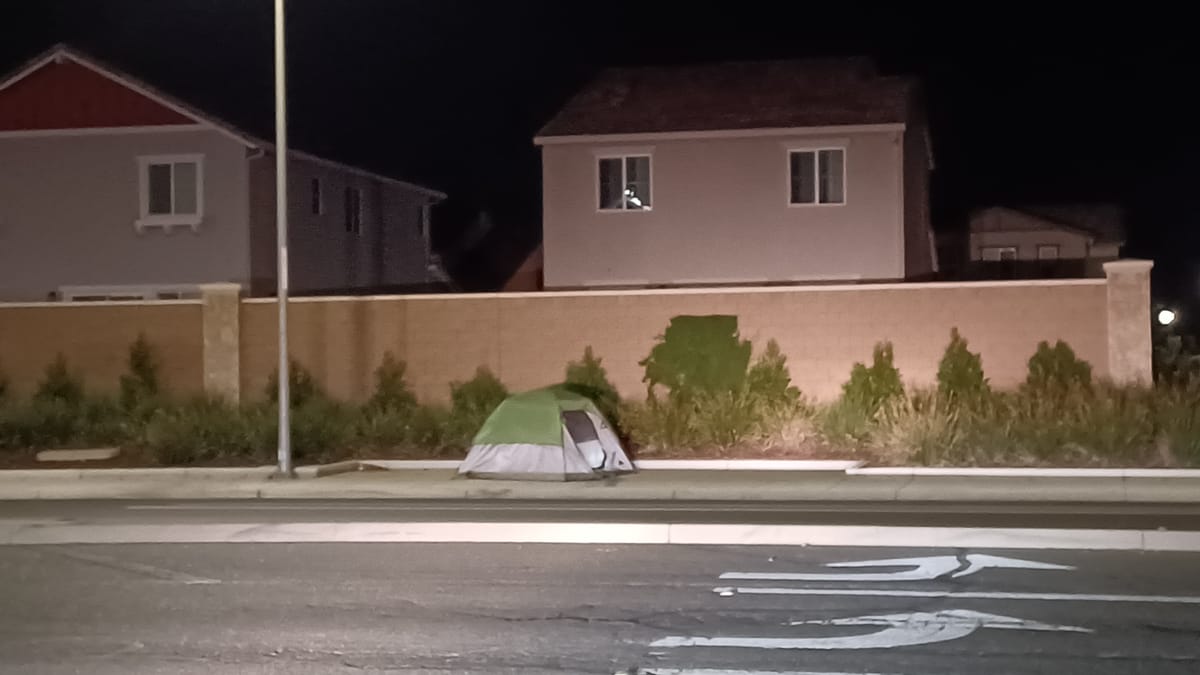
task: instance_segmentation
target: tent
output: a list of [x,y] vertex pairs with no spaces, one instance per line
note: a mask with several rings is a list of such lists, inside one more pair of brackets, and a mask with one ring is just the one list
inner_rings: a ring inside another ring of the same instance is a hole
[[459,469],[459,474],[479,478],[500,478],[524,480],[582,480],[599,478],[616,473],[632,472],[634,468],[611,427],[591,400],[559,386],[555,386],[510,396],[497,407],[474,438],[473,445]]

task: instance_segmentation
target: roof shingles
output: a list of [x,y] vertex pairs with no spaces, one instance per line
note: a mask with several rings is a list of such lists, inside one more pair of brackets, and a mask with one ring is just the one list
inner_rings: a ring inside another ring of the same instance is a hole
[[607,69],[575,96],[540,130],[540,137],[664,132],[901,123],[907,120],[915,82],[907,78],[878,75],[866,59],[833,59],[726,63],[692,66]]

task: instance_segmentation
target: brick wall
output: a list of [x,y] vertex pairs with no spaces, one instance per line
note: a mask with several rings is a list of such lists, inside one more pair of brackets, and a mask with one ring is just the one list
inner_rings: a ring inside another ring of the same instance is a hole
[[143,333],[159,355],[164,386],[170,391],[182,394],[199,393],[203,388],[203,343],[201,305],[199,301],[166,302],[140,302],[0,304],[0,373],[7,378],[14,393],[24,395],[34,391],[47,366],[62,352],[72,369],[82,374],[88,389],[101,392],[116,392],[120,375],[126,372],[128,349],[139,333]]
[[[1013,386],[1025,377],[1026,362],[1040,340],[1064,339],[1103,376],[1108,373],[1106,282],[1102,280],[1079,281],[893,285],[713,290],[552,293],[473,296],[417,296],[374,298],[308,298],[292,301],[290,328],[292,353],[337,396],[357,400],[370,394],[373,371],[387,349],[408,362],[410,382],[423,400],[446,400],[449,382],[469,378],[480,364],[490,367],[513,391],[559,382],[568,361],[578,359],[587,345],[594,347],[622,395],[639,397],[644,391],[639,363],[673,315],[728,314],[739,316],[741,334],[761,350],[770,338],[777,340],[788,358],[793,380],[807,394],[824,399],[836,396],[854,361],[869,359],[875,342],[889,338],[894,344],[897,364],[908,383],[931,384],[952,327],[956,326],[982,356],[987,375],[997,386]],[[276,363],[276,305],[271,301],[251,300],[242,303],[241,379],[244,396],[258,396]]]

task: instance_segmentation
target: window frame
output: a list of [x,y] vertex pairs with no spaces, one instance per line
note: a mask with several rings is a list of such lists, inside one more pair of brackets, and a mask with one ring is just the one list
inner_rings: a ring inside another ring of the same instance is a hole
[[[786,201],[789,208],[834,207],[842,207],[848,203],[848,150],[846,145],[822,145],[788,147],[785,154]],[[821,202],[820,166],[820,152],[839,151],[842,156],[841,186],[842,198],[841,202]],[[792,191],[794,179],[792,172],[792,157],[797,154],[809,154],[813,156],[814,202],[795,202],[792,198]]]
[[[1044,262],[1053,261],[1057,261],[1061,259],[1061,246],[1058,244],[1038,244],[1036,250],[1037,260]],[[1049,257],[1043,256],[1043,250],[1053,250],[1053,256]]]
[[[185,154],[145,155],[137,157],[139,192],[139,216],[135,221],[135,228],[139,233],[148,227],[161,227],[168,231],[175,227],[189,227],[196,232],[204,217],[204,155],[196,153]],[[171,190],[172,214],[150,214],[150,166],[167,165],[171,166]],[[196,212],[191,214],[174,213],[176,188],[175,165],[193,163],[196,167]]]
[[317,216],[323,216],[326,212],[326,206],[324,196],[324,184],[320,177],[311,177],[309,183],[309,207],[310,215]]
[[[364,190],[360,187],[347,185],[344,192],[343,213],[344,222],[343,226],[346,234],[357,236],[361,236],[363,232],[364,216]],[[355,217],[351,218],[350,197],[351,193],[356,195],[355,203],[354,216]]]
[[[652,151],[646,150],[632,150],[630,151],[614,151],[599,153],[594,156],[594,179],[596,212],[605,214],[614,213],[635,213],[652,211],[655,203],[654,192],[654,164]],[[648,189],[649,205],[643,208],[628,208],[624,190],[628,183],[627,175],[629,159],[638,159],[643,158],[647,159]],[[600,167],[603,160],[621,159],[622,206],[617,208],[607,208],[603,207]]]
[[[984,262],[1012,262],[1019,259],[1019,248],[1014,245],[991,245],[987,246],[980,246],[980,260]],[[987,258],[987,251],[997,251],[997,257],[993,259]],[[1005,251],[1012,251],[1012,258],[1006,259],[1003,256]]]

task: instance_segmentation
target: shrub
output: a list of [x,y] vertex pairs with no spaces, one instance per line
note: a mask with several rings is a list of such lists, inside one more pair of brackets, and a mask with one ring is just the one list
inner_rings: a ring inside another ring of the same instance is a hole
[[750,395],[770,409],[796,406],[801,400],[801,393],[796,387],[792,386],[786,358],[782,353],[776,341],[772,339],[768,341],[765,351],[749,369],[745,379],[745,388]]
[[60,352],[51,364],[46,367],[43,378],[37,387],[34,398],[40,401],[57,401],[70,406],[76,406],[82,403],[84,398],[84,390],[82,379],[76,374],[71,372],[64,357]]
[[565,380],[565,388],[575,393],[589,398],[605,416],[614,427],[620,428],[620,398],[614,386],[609,380],[601,359],[595,356],[592,349],[589,345],[585,350],[582,360],[569,363],[566,369]]
[[893,347],[889,341],[875,345],[872,364],[869,368],[861,363],[854,363],[850,378],[843,386],[843,402],[862,411],[869,418],[874,418],[882,406],[902,396],[904,392],[899,370],[894,366]]
[[449,411],[441,406],[417,406],[410,418],[406,441],[418,448],[436,452],[440,452],[446,448],[446,438],[450,415]]
[[935,465],[973,463],[969,455],[959,407],[952,404],[953,399],[922,392],[891,399],[883,409],[883,428],[880,434],[885,449],[898,463],[909,464]]
[[844,398],[818,409],[814,417],[814,422],[818,433],[828,441],[834,443],[843,443],[858,447],[871,441],[874,430],[874,416],[861,406],[850,403]]
[[672,318],[669,325],[646,359],[638,363],[645,368],[644,380],[652,388],[657,385],[665,386],[673,396],[687,398],[703,393],[730,392],[739,390],[744,381],[751,354],[750,342],[739,340],[737,316],[677,316]]
[[261,464],[270,463],[273,446],[273,427],[268,406],[240,407],[218,397],[198,397],[174,408],[162,410],[155,414],[145,429],[143,443],[159,463],[165,465],[185,465],[234,460],[241,460]]
[[984,376],[980,354],[969,351],[967,342],[959,333],[955,327],[951,332],[951,339],[939,364],[937,375],[939,396],[946,401],[970,405],[974,405],[990,393],[989,383]]
[[1160,388],[1156,397],[1155,416],[1156,427],[1176,460],[1191,466],[1200,466],[1200,381],[1193,380],[1189,387]]
[[[342,459],[353,447],[358,420],[354,410],[346,405],[321,398],[313,398],[295,409],[290,416],[291,428],[291,444],[296,462],[327,462]],[[277,433],[278,425],[271,426],[273,434]]]
[[621,417],[625,422],[631,445],[640,451],[649,454],[663,450],[691,448],[696,446],[695,413],[693,402],[687,401],[680,397],[669,396],[664,400],[651,392],[644,403],[628,403],[623,406]]
[[[320,385],[308,370],[295,359],[289,361],[288,385],[291,407],[295,408],[300,407],[313,400],[326,398],[325,394]],[[266,389],[267,398],[272,403],[277,403],[279,399],[279,372],[277,367],[269,377]]]
[[144,407],[159,396],[159,365],[151,346],[143,335],[139,335],[130,347],[128,355],[128,372],[120,377],[120,400],[122,408],[128,411]]
[[395,359],[391,352],[386,352],[380,365],[375,371],[375,389],[367,405],[368,409],[374,410],[401,411],[408,411],[415,407],[417,402],[405,379],[407,365],[404,361]]
[[59,399],[43,398],[0,408],[0,448],[11,449],[29,449],[58,448],[70,445],[79,435],[81,424],[78,408]]
[[1165,335],[1156,337],[1153,349],[1153,368],[1155,375],[1155,381],[1168,386],[1187,386],[1200,380],[1200,350],[1197,346],[1195,338],[1191,336]]
[[1025,385],[1027,389],[1036,394],[1051,395],[1061,395],[1074,388],[1088,390],[1091,386],[1092,374],[1090,364],[1078,358],[1070,346],[1060,339],[1052,348],[1046,341],[1040,342],[1035,353],[1028,361],[1028,373]]
[[479,367],[471,381],[451,383],[451,409],[442,441],[454,446],[466,447],[487,418],[508,395],[508,391],[496,376],[486,367]]
[[760,434],[764,418],[765,402],[749,393],[747,388],[738,391],[701,394],[691,402],[683,401],[694,417],[691,426],[696,444],[702,446],[715,446],[719,448],[729,448]]

